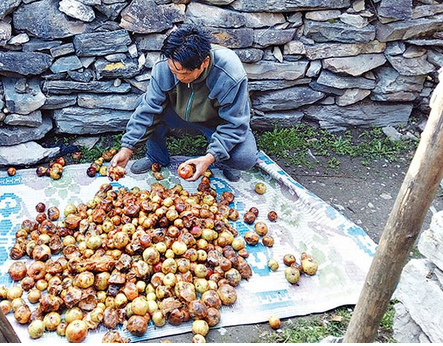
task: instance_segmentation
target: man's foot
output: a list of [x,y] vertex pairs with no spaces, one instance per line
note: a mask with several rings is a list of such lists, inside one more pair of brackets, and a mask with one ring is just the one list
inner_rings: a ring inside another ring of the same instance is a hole
[[152,165],[152,161],[146,157],[145,157],[135,161],[130,168],[130,171],[135,174],[140,174],[145,173],[151,170]]
[[223,169],[223,174],[229,181],[233,182],[237,182],[240,180],[241,176],[241,171],[236,169],[228,168],[227,169]]

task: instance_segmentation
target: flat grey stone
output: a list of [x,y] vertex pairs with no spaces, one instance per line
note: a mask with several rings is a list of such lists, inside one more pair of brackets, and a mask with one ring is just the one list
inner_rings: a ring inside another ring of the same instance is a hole
[[243,12],[291,12],[309,9],[331,9],[346,8],[350,6],[350,0],[293,0],[290,1],[284,0],[262,1],[252,0],[236,0],[229,5],[236,10]]
[[287,17],[287,21],[293,25],[293,26],[298,27],[302,25],[303,23],[303,16],[301,12],[297,12],[293,14],[292,14]]
[[245,49],[234,49],[235,52],[240,59],[243,63],[254,63],[259,61],[263,58],[264,54],[263,50],[256,48],[247,48]]
[[366,7],[365,6],[365,0],[356,0],[352,2],[352,7],[354,11],[359,12],[364,11]]
[[340,19],[343,23],[348,24],[357,28],[362,28],[368,25],[369,23],[368,19],[361,16],[357,14],[352,14],[344,13],[340,15]]
[[281,30],[275,29],[254,29],[254,46],[264,48],[270,46],[276,46],[283,45],[287,43],[293,39],[296,28],[292,29]]
[[342,95],[337,97],[336,100],[336,104],[339,106],[346,106],[357,103],[358,102],[364,99],[371,94],[371,90],[359,89],[346,89],[345,93]]
[[43,90],[50,94],[70,94],[80,92],[107,93],[126,93],[130,91],[130,85],[126,83],[122,84],[119,86],[115,87],[112,81],[105,81],[101,82],[97,81],[94,81],[87,83],[68,81],[55,80],[53,81],[45,81],[43,84]]
[[[4,95],[6,103],[6,106],[11,113],[16,113],[26,115],[40,108],[45,102],[46,98],[40,88],[40,81],[36,78],[28,80],[15,78],[3,78]],[[19,84],[23,84],[24,90],[17,89]]]
[[278,63],[267,61],[261,61],[255,64],[244,64],[245,69],[248,75],[249,79],[275,79],[294,80],[305,77],[304,76],[307,68],[308,62],[306,61],[288,62]]
[[2,20],[7,15],[11,13],[20,5],[21,1],[22,0],[2,0],[0,3],[0,20]]
[[91,6],[96,5],[100,5],[102,2],[102,0],[77,0],[80,2],[86,5],[90,5]]
[[314,90],[322,92],[326,94],[330,94],[337,95],[339,96],[344,94],[345,90],[343,89],[336,88],[331,86],[327,86],[314,81],[314,82],[309,83],[309,86]]
[[311,61],[308,69],[306,73],[306,77],[317,77],[320,73],[322,65],[320,60],[314,60],[316,61]]
[[313,105],[305,107],[301,109],[307,118],[319,121],[321,127],[328,129],[341,128],[349,128],[353,126],[368,127],[377,127],[405,125],[407,123],[413,107],[412,103],[393,104],[373,102],[368,100],[363,101],[349,106],[343,107],[336,105]]
[[121,13],[121,19],[120,26],[125,29],[132,32],[144,34],[151,33],[158,33],[168,29],[172,28],[174,23],[182,22],[186,19],[185,14],[185,5],[176,4],[158,5],[153,1],[141,0],[133,0]]
[[375,53],[379,53],[384,51],[386,47],[386,43],[383,43],[375,40],[367,43],[352,43],[348,44],[336,43],[324,43],[309,45],[304,46],[306,53],[307,58],[311,60],[326,59],[324,58],[336,57],[355,56],[361,54]]
[[30,40],[29,36],[25,33],[21,33],[9,39],[8,44],[13,45],[21,45],[29,41]]
[[417,19],[419,18],[432,16],[441,13],[443,13],[443,4],[438,4],[436,5],[426,5],[416,6],[412,11],[412,19]]
[[292,110],[305,105],[314,103],[324,97],[324,93],[312,90],[311,88],[304,86],[297,86],[281,90],[264,92],[256,92],[252,98],[252,104],[253,108],[265,112],[269,111]]
[[51,66],[50,68],[53,73],[57,73],[70,71],[79,69],[83,67],[81,62],[79,58],[75,55],[70,55],[72,56],[61,57],[56,60]]
[[99,12],[106,16],[108,20],[116,20],[120,15],[123,10],[127,5],[126,1],[125,3],[117,3],[109,5],[101,4],[103,5],[97,5],[93,7]]
[[291,80],[253,80],[248,82],[248,89],[251,91],[263,91],[276,90],[285,89],[296,85],[309,84],[312,80],[309,78],[301,78],[303,79]]
[[435,66],[428,62],[425,55],[417,58],[406,59],[402,56],[389,56],[388,54],[387,58],[393,67],[401,74],[406,76],[425,75],[435,70]]
[[110,54],[103,57],[108,61],[113,62],[119,62],[125,60],[126,60],[127,57],[125,53],[116,53],[114,54]]
[[95,108],[105,108],[121,110],[134,110],[138,104],[140,95],[136,94],[114,95],[108,95],[86,94],[78,94],[78,105],[81,107],[94,109]]
[[56,39],[70,37],[93,29],[90,25],[83,22],[72,19],[68,19],[58,8],[58,1],[46,0],[40,0],[29,4],[21,5],[13,14],[14,28],[19,31],[25,31],[38,38],[47,39]]
[[167,35],[155,33],[156,34],[147,34],[140,37],[136,37],[135,40],[137,47],[140,51],[160,51],[160,50]]
[[[186,13],[186,21],[198,25],[208,27],[237,28],[245,26],[246,22],[245,14],[239,12],[224,8],[204,4],[192,2],[187,6]],[[207,15],[210,13],[212,15]]]
[[[279,24],[282,24],[286,22],[284,15],[280,13],[269,13],[261,12],[259,13],[248,13],[245,17],[246,27],[250,28],[254,28],[273,27]],[[300,17],[300,23],[301,21],[301,15]],[[287,20],[292,22],[289,19]]]
[[420,92],[423,88],[423,86],[426,76],[407,76],[401,75],[394,69],[390,67],[382,67],[375,71],[377,78],[376,87],[372,90],[371,99],[378,101],[413,101],[419,96]]
[[69,16],[76,19],[80,20],[84,22],[91,22],[95,19],[95,15],[94,11],[91,6],[86,5],[79,1],[75,0],[61,0],[59,3],[59,10]]
[[368,89],[370,90],[375,88],[375,81],[361,77],[343,76],[335,74],[326,70],[322,70],[321,74],[317,80],[317,83],[328,86],[340,89],[358,88],[363,89]]
[[121,52],[127,52],[129,44],[131,44],[131,38],[126,30],[118,30],[110,32],[99,32],[76,35],[73,42],[77,56],[99,56]]
[[443,307],[443,299],[439,299],[442,295],[442,290],[438,281],[433,273],[438,270],[432,262],[426,259],[413,259],[408,262],[403,269],[401,277],[396,292],[396,298],[404,304],[412,318],[420,327],[432,343],[439,343],[443,342],[443,317],[440,312]]
[[341,10],[325,10],[321,11],[312,11],[306,12],[305,17],[305,18],[309,20],[320,21],[328,21],[330,20],[339,18],[341,14]]
[[4,124],[11,126],[21,126],[34,127],[38,127],[42,125],[42,117],[41,112],[38,110],[25,115],[17,114],[12,113],[7,115],[4,121]]
[[43,117],[43,121],[41,126],[35,128],[31,127],[17,126],[4,126],[0,127],[0,146],[10,146],[31,141],[36,141],[44,137],[52,128],[52,120],[48,117]]
[[385,54],[390,55],[400,55],[404,53],[406,49],[405,43],[403,42],[399,42],[396,41],[392,42],[388,42],[386,45],[386,47]]
[[79,107],[69,107],[59,110],[55,110],[53,116],[56,126],[56,132],[81,135],[88,134],[98,134],[106,132],[120,132],[125,130],[126,124],[133,112],[131,111],[127,111],[107,109],[91,109]]
[[318,22],[309,20],[305,20],[304,35],[307,37],[312,39],[317,42],[328,42],[332,41],[346,43],[361,43],[373,41],[375,37],[375,26],[371,25],[362,28],[358,28],[339,22],[334,23],[326,22]]
[[40,51],[49,50],[52,48],[60,46],[62,43],[62,41],[56,40],[49,41],[33,38],[31,38],[28,42],[24,44],[22,48],[24,52],[29,52]]
[[397,342],[404,343],[420,343],[419,336],[424,333],[421,328],[415,322],[411,317],[408,311],[404,305],[400,302],[394,305],[395,313],[393,323],[393,334],[394,338]]
[[436,66],[438,67],[442,67],[443,65],[443,53],[440,53],[434,50],[428,50],[427,54],[428,56],[427,58],[429,62],[430,62]]
[[77,101],[77,95],[49,95],[46,99],[46,100],[45,104],[40,108],[42,109],[51,110],[64,108],[73,105],[75,105]]
[[222,5],[227,5],[231,4],[234,0],[201,0],[201,2],[202,2],[214,5],[219,5],[224,6]]
[[57,58],[61,56],[63,56],[74,53],[75,51],[74,46],[72,43],[69,43],[65,44],[50,48],[50,52],[53,58]]
[[377,40],[384,42],[402,40],[406,40],[422,36],[430,32],[440,31],[443,30],[443,15],[440,14],[435,16],[405,21],[400,21],[384,24],[379,23],[377,26],[377,32],[376,36]]
[[382,0],[378,9],[378,16],[396,20],[409,20],[412,16],[412,0],[398,0],[394,2],[389,0]]
[[11,24],[3,21],[0,21],[0,45],[7,41],[11,38],[12,34],[12,28]]
[[82,82],[90,82],[93,78],[94,80],[94,75],[92,71],[90,69],[86,69],[81,72],[79,71],[67,71],[67,72],[69,76],[73,81]]
[[299,111],[293,110],[288,111],[266,112],[265,116],[255,116],[251,118],[251,126],[256,130],[273,130],[277,126],[280,128],[289,128],[300,122],[303,117],[303,113]]
[[328,59],[323,60],[323,68],[327,69],[335,73],[345,73],[354,76],[360,76],[366,72],[376,68],[382,65],[386,62],[386,57],[382,54],[361,54],[361,55],[350,57],[326,58]]
[[302,55],[306,54],[306,51],[305,46],[303,42],[299,40],[296,40],[288,42],[284,45],[283,54],[291,54],[289,55],[298,54]]
[[160,52],[147,52],[145,56],[145,61],[143,64],[143,66],[145,66],[149,68],[152,68],[155,64],[157,62],[162,59]]
[[409,46],[403,54],[403,57],[406,58],[416,58],[422,56],[427,53],[427,52],[426,48],[422,47],[414,46]]
[[0,146],[0,165],[5,167],[10,166],[22,166],[35,164],[47,158],[51,158],[56,156],[60,151],[60,147],[50,148],[45,148],[33,141],[31,141],[21,144],[4,146]]
[[214,43],[221,45],[225,47],[233,49],[242,48],[250,48],[253,44],[254,34],[254,30],[250,28],[227,29],[219,28],[207,28],[212,35],[214,39]]
[[438,47],[442,47],[443,45],[443,40],[441,39],[419,39],[415,40],[408,40],[405,42],[419,46],[425,46]]
[[136,76],[139,72],[138,60],[132,59],[126,59],[125,61],[115,62],[116,63],[109,62],[104,59],[98,59],[94,65],[96,73],[97,79],[99,80],[103,78],[109,79],[114,78],[131,78]]
[[21,75],[25,76],[34,75],[38,75],[46,71],[52,63],[52,58],[50,55],[38,52],[15,52],[10,51],[6,52],[0,52],[0,72],[10,72]]

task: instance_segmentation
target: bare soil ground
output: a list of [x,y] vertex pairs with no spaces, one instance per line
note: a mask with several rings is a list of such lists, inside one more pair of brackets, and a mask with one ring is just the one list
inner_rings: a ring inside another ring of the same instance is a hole
[[[323,169],[310,169],[287,166],[281,161],[276,160],[285,170],[290,175],[310,191],[335,208],[356,224],[365,230],[372,240],[378,243],[410,164],[411,157],[401,157],[395,163],[384,160],[371,161],[369,166],[363,166],[358,158],[353,158],[340,156],[341,165],[332,172],[328,172]],[[430,207],[421,230],[428,228],[433,213],[443,210],[443,198],[440,188]]]

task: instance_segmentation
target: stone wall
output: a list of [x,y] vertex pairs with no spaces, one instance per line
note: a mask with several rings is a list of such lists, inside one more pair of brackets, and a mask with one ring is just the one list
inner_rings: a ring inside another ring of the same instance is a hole
[[443,210],[433,215],[432,221],[429,229],[424,231],[420,237],[418,244],[418,249],[425,258],[412,260],[404,267],[398,287],[394,295],[400,302],[395,305],[394,327],[394,337],[398,342],[405,343],[416,343],[421,342],[443,343],[443,247]]
[[234,49],[243,62],[250,80],[249,86],[253,109],[252,126],[257,129],[272,128],[274,123],[286,126],[301,121],[313,121],[330,130],[337,131],[352,126],[393,126],[406,123],[414,110],[427,112],[430,94],[435,85],[436,72],[443,63],[443,7],[442,0],[331,0],[200,0],[0,0],[0,165],[25,163],[18,159],[12,160],[9,153],[27,151],[27,145],[31,143],[38,158],[55,154],[43,148],[37,152],[38,142],[48,133],[86,135],[122,131],[136,104],[138,96],[145,91],[150,79],[150,70],[157,59],[163,39],[174,26],[191,22],[207,27],[213,34],[215,42]]

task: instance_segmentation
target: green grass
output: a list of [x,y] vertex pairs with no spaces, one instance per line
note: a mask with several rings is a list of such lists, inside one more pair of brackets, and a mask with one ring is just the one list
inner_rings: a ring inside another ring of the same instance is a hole
[[[273,331],[256,342],[277,343],[317,343],[329,336],[340,337],[344,336],[353,312],[352,308],[339,308],[324,314],[288,320],[283,323],[280,332]],[[394,343],[395,341],[392,337],[392,328],[394,315],[394,311],[393,307],[396,301],[392,301],[389,306],[381,321],[378,335],[375,342]]]
[[[326,130],[304,124],[298,124],[290,128],[280,128],[276,127],[271,131],[264,131],[255,133],[259,149],[276,158],[285,160],[286,164],[302,167],[312,168],[316,165],[321,165],[328,169],[335,169],[341,165],[340,158],[345,156],[359,159],[362,165],[369,165],[373,160],[384,159],[394,163],[399,157],[409,154],[416,148],[417,144],[414,140],[402,141],[392,141],[386,137],[380,128],[355,132],[349,131],[337,133],[331,133]],[[197,156],[206,153],[207,141],[203,135],[184,135],[180,136],[167,136],[167,146],[171,156],[178,155],[184,155]],[[91,162],[100,157],[102,153],[112,147],[119,149],[122,133],[109,136],[105,136],[91,149],[81,148],[83,155],[81,162]],[[135,159],[142,157],[146,150],[143,143],[136,148],[133,157]]]
[[405,141],[392,141],[386,137],[380,128],[376,128],[363,131],[358,134],[353,134],[350,130],[339,133],[331,133],[325,130],[303,124],[299,124],[293,127],[281,129],[276,127],[271,131],[267,131],[256,134],[259,149],[280,159],[285,159],[292,165],[311,167],[320,163],[321,159],[325,162],[328,168],[337,168],[340,164],[340,156],[347,156],[360,158],[361,163],[365,165],[369,164],[371,160],[384,159],[394,163],[402,154],[409,153],[416,148],[417,143],[411,140]]
[[182,155],[195,156],[200,155],[205,153],[206,148],[208,144],[204,136],[202,135],[196,135],[192,136],[187,134],[186,136],[180,137],[168,136],[167,141],[167,145],[169,152],[171,156],[178,155]]

